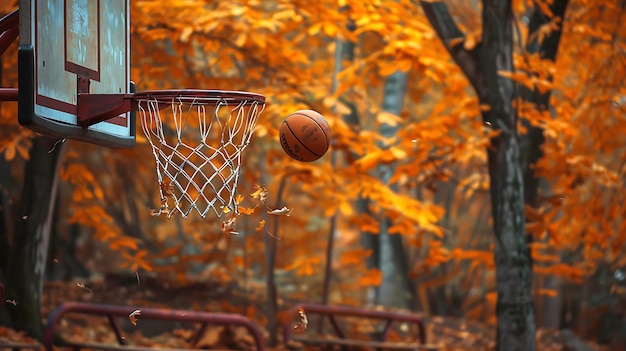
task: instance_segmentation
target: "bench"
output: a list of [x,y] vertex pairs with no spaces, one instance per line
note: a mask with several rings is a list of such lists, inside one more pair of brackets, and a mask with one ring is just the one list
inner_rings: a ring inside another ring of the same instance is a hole
[[[131,313],[137,309],[135,307],[75,302],[68,302],[60,305],[51,312],[48,318],[44,335],[44,345],[47,351],[53,351],[53,347],[71,348],[77,351],[83,349],[121,351],[154,351],[154,348],[129,345],[116,318],[128,318]],[[143,320],[153,320],[172,321],[184,323],[199,323],[201,326],[194,336],[189,350],[198,350],[197,346],[209,325],[227,325],[244,327],[252,337],[257,351],[264,351],[264,345],[261,332],[257,326],[248,318],[241,315],[225,313],[216,313],[180,310],[144,307],[140,309],[141,313],[137,316],[139,325]],[[55,340],[55,331],[63,317],[67,317],[68,314],[77,314],[107,317],[108,325],[115,336],[118,344],[88,343]],[[189,351],[178,349],[159,348],[158,351]]]
[[[294,335],[295,329],[292,324],[283,325],[283,336],[285,345],[292,350],[298,349],[297,342],[302,345],[323,348],[331,348],[338,345],[342,350],[351,349],[396,350],[441,350],[443,346],[426,344],[426,335],[423,321],[419,316],[411,314],[373,310],[343,306],[333,306],[314,304],[300,304],[286,312],[290,315],[297,315],[299,309],[303,309],[309,320],[308,330],[317,327],[308,316],[319,315],[323,320],[328,319],[336,336],[330,337],[323,335]],[[379,320],[385,323],[382,332],[375,337],[370,334],[370,339],[375,338],[379,340],[359,340],[348,337],[337,321],[337,317],[346,317]],[[410,324],[416,326],[419,334],[418,340],[406,342],[398,341],[387,341],[394,322]]]
[[[42,345],[35,343],[30,343],[18,342],[6,339],[5,337],[0,336],[0,351],[5,350],[17,351],[22,350],[40,350],[42,347]],[[6,303],[10,303],[5,300],[4,293],[5,289],[3,284],[0,282],[0,308],[3,308]]]
[[8,340],[4,340],[1,336],[0,338],[0,350],[9,350],[13,351],[28,350],[41,350],[43,345],[30,343],[15,342]]

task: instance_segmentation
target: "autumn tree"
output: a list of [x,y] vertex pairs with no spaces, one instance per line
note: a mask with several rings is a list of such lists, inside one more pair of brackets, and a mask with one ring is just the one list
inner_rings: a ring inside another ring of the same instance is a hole
[[[554,284],[561,293],[558,297],[564,300],[576,299],[575,309],[564,306],[562,313],[572,313],[577,322],[559,321],[568,327],[576,327],[578,332],[606,340],[606,333],[611,329],[615,334],[615,319],[621,319],[619,309],[609,308],[612,312],[600,315],[592,311],[614,303],[621,295],[611,291],[616,285],[602,283],[601,276],[618,272],[625,262],[617,258],[624,253],[622,222],[616,218],[623,209],[620,199],[623,187],[623,144],[621,128],[623,86],[616,77],[623,75],[624,39],[626,34],[623,22],[625,5],[624,1],[607,3],[590,3],[570,0],[562,26],[561,42],[556,62],[546,59],[541,60],[538,55],[530,56],[531,70],[543,87],[543,92],[552,95],[548,111],[535,108],[532,104],[524,104],[521,110],[523,116],[544,130],[543,158],[538,161],[535,171],[551,185],[549,191],[543,191],[538,198],[538,206],[529,213],[530,224],[528,228],[536,240],[533,246],[536,273],[542,277],[555,276]],[[542,28],[549,33],[554,32],[556,16]],[[602,323],[601,332],[590,330]],[[529,81],[519,76],[520,83],[528,85]]]
[[[480,38],[473,38],[474,42],[470,42],[456,25],[445,4],[439,1],[432,2],[421,1],[424,12],[455,61],[460,66],[475,91],[481,105],[483,122],[498,132],[487,149],[490,180],[490,187],[495,239],[494,260],[496,265],[497,313],[498,321],[497,346],[498,350],[535,350],[535,332],[534,309],[531,291],[531,259],[527,249],[527,241],[525,229],[523,168],[519,162],[520,152],[518,133],[518,114],[514,104],[518,92],[514,81],[502,76],[500,72],[511,72],[515,70],[513,59],[514,45],[513,25],[514,17],[511,1],[497,1],[483,0],[482,5],[482,33]],[[455,39],[460,39],[460,43],[450,43]]]
[[[517,38],[525,43],[523,50],[519,55],[523,57],[538,55],[540,62],[550,61],[553,65],[556,60],[563,28],[564,16],[569,0],[556,0],[542,8],[538,6],[534,6],[526,17],[528,23],[526,39]],[[539,208],[538,199],[540,183],[545,185],[545,180],[535,174],[536,167],[543,154],[542,149],[545,139],[542,127],[531,123],[528,118],[521,118],[525,131],[520,137],[521,147],[521,161],[524,168],[524,196],[526,205],[535,208]],[[520,97],[534,108],[538,113],[549,110],[551,90],[541,89],[532,84],[532,88],[520,83]],[[550,321],[542,326],[556,328],[559,324],[555,319],[556,311],[552,308],[545,308],[536,310],[544,321]],[[529,73],[537,78],[553,82],[553,77],[535,73]],[[526,63],[517,65],[531,67],[524,67],[528,70],[533,68],[528,59],[521,59],[517,60]],[[555,297],[546,297],[546,301],[553,302],[549,305],[555,306]],[[531,244],[534,239],[532,233],[527,233],[528,240]],[[531,251],[533,246],[529,245],[527,250]],[[544,303],[544,307],[550,306]]]

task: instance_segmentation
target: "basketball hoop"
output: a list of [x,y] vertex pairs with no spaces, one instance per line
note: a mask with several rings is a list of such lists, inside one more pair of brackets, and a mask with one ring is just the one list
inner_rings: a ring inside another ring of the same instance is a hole
[[258,94],[243,92],[202,90],[169,90],[165,91],[147,91],[135,93],[133,97],[133,110],[137,111],[143,131],[149,143],[156,162],[156,173],[160,192],[161,208],[153,211],[153,215],[167,214],[168,218],[178,212],[184,219],[195,209],[203,219],[212,210],[218,217],[225,213],[239,213],[236,198],[240,172],[242,152],[249,144],[259,116],[265,107],[265,97]]
[[[0,57],[20,34],[18,53],[19,88],[0,88],[0,101],[19,101],[18,120],[20,124],[44,135],[78,140],[108,147],[134,147],[136,140],[135,116],[139,115],[143,131],[154,155],[161,202],[154,215],[167,214],[168,218],[177,213],[186,218],[195,209],[203,218],[212,210],[219,216],[225,213],[238,213],[236,197],[243,151],[249,144],[259,116],[265,107],[265,96],[257,94],[237,91],[203,90],[171,90],[135,92],[135,85],[130,79],[130,0],[101,2],[97,1],[63,2],[56,2],[54,6],[43,6],[35,0],[20,0],[20,9],[0,18]],[[87,14],[101,19],[87,24],[80,20]],[[105,33],[116,40],[99,40],[100,33]],[[85,56],[84,51],[86,42],[94,44]],[[58,46],[64,47],[64,55],[58,55]],[[79,35],[63,35],[63,33],[82,33]],[[67,14],[59,17],[59,10]]]

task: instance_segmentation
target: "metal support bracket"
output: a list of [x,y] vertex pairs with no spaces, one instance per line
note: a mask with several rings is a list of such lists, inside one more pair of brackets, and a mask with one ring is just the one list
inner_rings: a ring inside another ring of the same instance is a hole
[[82,127],[87,127],[92,125],[115,117],[121,114],[128,112],[132,110],[132,102],[133,94],[92,94],[79,92],[77,98],[77,124]]
[[[0,19],[0,57],[4,54],[8,48],[15,40],[18,36],[19,32],[19,10],[16,10],[1,18]],[[0,101],[18,101],[18,88],[0,88]]]

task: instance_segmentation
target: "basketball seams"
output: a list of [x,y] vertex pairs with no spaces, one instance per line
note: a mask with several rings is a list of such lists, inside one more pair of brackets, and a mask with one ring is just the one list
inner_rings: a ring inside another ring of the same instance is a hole
[[[286,119],[283,123],[286,125],[289,130],[291,134],[300,144],[303,147],[308,151],[314,155],[319,157],[323,156],[323,154],[321,155],[313,151],[309,148],[308,148],[306,144],[301,141],[291,128],[287,120]],[[325,134],[322,128],[321,132],[325,135]],[[309,116],[303,115],[301,115],[307,117]],[[315,123],[319,126],[319,124]]]
[[329,141],[330,135],[327,135],[323,126],[315,119],[308,115],[301,113],[294,113],[289,116],[293,116],[298,115],[303,116],[313,121],[321,130],[326,142],[327,150],[330,146],[330,139]]

